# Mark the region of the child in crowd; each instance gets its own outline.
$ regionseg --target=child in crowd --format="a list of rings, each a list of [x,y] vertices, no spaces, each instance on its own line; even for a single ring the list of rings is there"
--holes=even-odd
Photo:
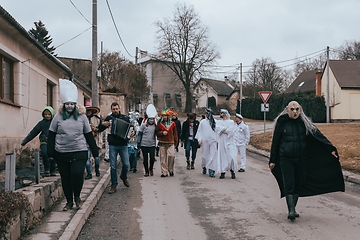
[[[41,156],[43,163],[44,168],[44,172],[43,176],[46,177],[52,176],[56,176],[56,164],[54,160],[49,158],[48,154],[47,153],[47,143],[48,139],[49,127],[54,115],[54,111],[52,107],[50,106],[46,106],[42,112],[42,115],[43,119],[38,122],[35,126],[24,139],[21,144],[23,146],[25,145],[33,139],[40,133],[39,140],[40,138],[40,146]]]

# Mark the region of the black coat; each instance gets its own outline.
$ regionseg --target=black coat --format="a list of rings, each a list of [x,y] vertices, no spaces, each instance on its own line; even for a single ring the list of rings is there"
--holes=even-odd
[[[182,127],[181,140],[185,143],[184,146],[185,147],[187,142],[189,139],[190,132],[190,128],[189,121],[187,120],[183,123]],[[193,125],[193,136],[192,136],[195,142],[196,141],[197,143],[197,139],[195,139],[195,136],[197,132],[199,126],[199,122],[198,120],[194,120]]]
[[[299,193],[301,197],[311,196],[339,191],[344,192],[345,190],[344,180],[339,160],[339,158],[335,158],[330,152],[335,151],[338,156],[337,150],[325,136],[316,128],[316,131],[307,135],[305,139],[307,152],[305,154],[303,165],[303,182]],[[282,133],[288,121],[295,121],[286,115],[281,115],[278,120],[275,127],[272,143],[269,163],[275,163],[275,166],[272,172],[278,183],[281,194],[281,197],[284,197],[282,174],[280,164],[280,156],[279,156]],[[301,120],[297,123],[303,124]]]

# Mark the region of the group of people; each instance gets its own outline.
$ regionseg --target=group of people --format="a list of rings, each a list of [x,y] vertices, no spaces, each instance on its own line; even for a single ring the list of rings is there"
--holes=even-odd
[[[220,179],[224,179],[227,171],[230,171],[232,180],[236,178],[235,172],[245,172],[246,164],[246,146],[250,140],[250,134],[249,127],[243,121],[242,114],[236,113],[235,117],[235,121],[231,120],[228,110],[224,109],[220,109],[220,120],[216,120],[214,119],[212,110],[208,108],[205,114],[205,119],[201,120],[195,137],[202,148],[202,160],[201,164],[204,174],[208,173],[210,177],[215,177],[215,173],[220,174]],[[238,170],[237,156],[238,152],[240,155],[240,160],[241,164]]]
[[[131,129],[128,135],[124,137],[120,137],[112,131],[107,131],[107,141],[109,148],[109,154],[111,185],[109,194],[116,193],[118,184],[117,167],[117,158],[119,154],[122,164],[120,178],[126,187],[130,186],[127,176],[129,169],[136,173],[140,149],[143,157],[144,177],[154,176],[155,157],[157,147],[160,155],[161,178],[174,176],[175,151],[178,151],[179,143],[185,149],[186,167],[189,170],[195,169],[195,162],[198,148],[202,147],[202,157],[201,161],[202,173],[214,178],[216,173],[220,174],[219,178],[224,180],[226,172],[230,171],[232,180],[236,178],[235,172],[245,172],[246,166],[246,147],[250,139],[249,127],[243,122],[242,114],[236,113],[234,121],[230,119],[230,113],[225,109],[220,109],[220,120],[215,120],[211,109],[207,108],[202,120],[198,121],[193,113],[188,114],[186,121],[181,125],[176,112],[170,109],[166,109],[160,113],[161,117],[157,120],[157,112],[153,106],[141,120],[121,114],[119,104],[115,102],[111,104],[111,113],[103,120],[97,115],[101,109],[88,105],[84,107],[78,104],[77,88],[71,81],[60,79],[60,92],[62,104],[56,113],[50,106],[44,108],[42,115],[43,119],[32,129],[22,142],[22,147],[40,133],[40,146],[44,169],[44,176],[56,176],[56,167],[60,173],[63,189],[67,202],[62,210],[66,211],[73,208],[75,202],[76,209],[80,208],[81,203],[80,194],[84,181],[84,169],[87,173],[85,179],[92,179],[92,174],[90,160],[91,154],[94,159],[96,176],[100,176],[100,160],[99,156],[102,145],[102,139],[100,133],[111,127],[114,121],[120,120],[127,123]],[[281,197],[285,197],[288,208],[288,219],[293,220],[300,216],[295,209],[299,197],[310,196],[338,191],[344,191],[344,183],[337,150],[304,113],[300,104],[295,101],[291,101],[275,120],[275,125],[269,162],[269,167],[278,182]],[[238,169],[237,157],[240,153],[240,168]]]

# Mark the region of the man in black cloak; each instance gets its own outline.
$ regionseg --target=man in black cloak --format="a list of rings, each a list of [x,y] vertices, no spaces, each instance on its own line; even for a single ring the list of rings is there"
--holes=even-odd
[[[337,150],[327,138],[319,131],[311,120],[303,113],[301,105],[295,101],[291,101],[284,110],[275,120],[275,127],[273,135],[269,164],[269,168],[277,180],[282,197],[286,196],[286,201],[288,208],[288,219],[293,220],[299,216],[295,209],[299,197],[311,196],[339,191],[344,192],[345,190],[344,181]]]

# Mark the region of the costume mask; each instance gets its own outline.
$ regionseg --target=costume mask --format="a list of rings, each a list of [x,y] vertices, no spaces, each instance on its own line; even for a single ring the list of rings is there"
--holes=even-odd
[[[65,108],[67,112],[72,113],[75,108],[76,104],[77,103],[71,102],[67,102],[63,105],[65,105]]]
[[[148,120],[148,124],[153,125],[155,120],[154,118],[149,118]]]
[[[287,106],[286,109],[287,107],[288,116],[293,119],[297,119],[300,116],[301,110],[302,109],[300,104],[299,103],[295,101],[291,101]]]

